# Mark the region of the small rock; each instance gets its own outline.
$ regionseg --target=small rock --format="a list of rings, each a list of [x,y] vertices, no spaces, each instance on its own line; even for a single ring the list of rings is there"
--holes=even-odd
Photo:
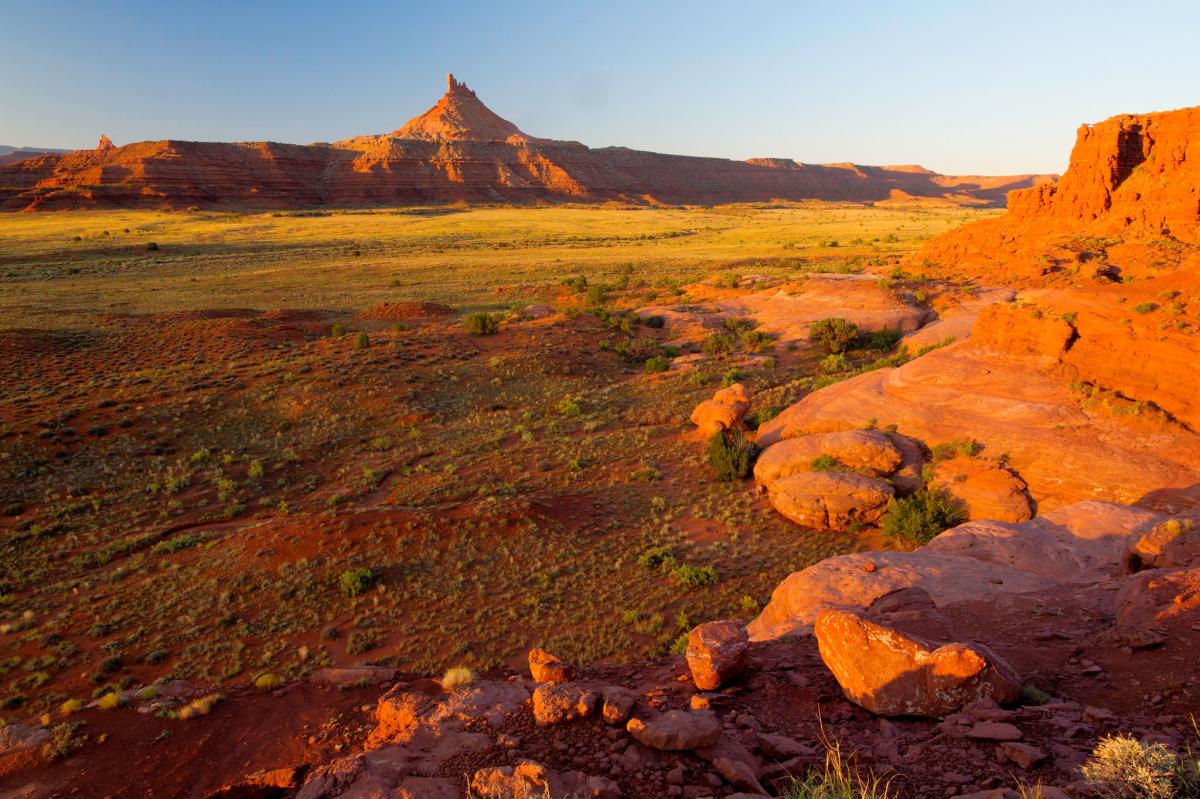
[[[594,712],[598,699],[597,695],[592,691],[573,684],[546,683],[538,687],[533,694],[533,709],[535,720],[542,725],[554,724],[587,716]]]
[[[966,734],[969,738],[982,740],[1005,741],[1018,741],[1023,738],[1023,734],[1018,728],[1011,724],[1003,722],[980,722],[972,727]]]
[[[1026,770],[1036,767],[1045,761],[1047,756],[1043,751],[1031,745],[1010,741],[1005,741],[998,746],[997,751],[1001,757],[1012,762]]]
[[[571,681],[576,677],[574,668],[550,653],[540,648],[532,648],[529,653],[528,658],[531,675],[535,681],[545,683],[562,683]]]
[[[696,686],[702,690],[709,691],[716,689],[743,670],[749,647],[748,639],[744,626],[735,621],[725,620],[704,623],[693,629],[689,634],[686,654],[687,662]]]

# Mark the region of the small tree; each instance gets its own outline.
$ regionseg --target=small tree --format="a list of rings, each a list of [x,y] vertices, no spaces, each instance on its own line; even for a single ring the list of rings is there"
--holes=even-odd
[[[720,430],[710,438],[708,449],[708,461],[718,479],[724,481],[733,481],[745,479],[750,473],[754,460],[758,453],[758,447],[739,430],[730,431]]]
[[[826,318],[813,323],[809,331],[809,339],[823,348],[830,354],[836,354],[845,352],[858,336],[858,327],[853,323],[841,318]]]

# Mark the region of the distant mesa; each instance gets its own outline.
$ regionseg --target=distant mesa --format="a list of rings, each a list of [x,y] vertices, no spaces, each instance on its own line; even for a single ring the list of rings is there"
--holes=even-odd
[[[431,108],[390,133],[348,138],[338,142],[301,145],[261,142],[224,143],[171,140],[139,142],[117,147],[104,135],[95,149],[63,153],[34,152],[17,159],[0,155],[0,210],[63,210],[99,207],[181,208],[297,208],[456,203],[511,204],[554,203],[706,204],[812,199],[861,202],[934,200],[976,206],[1004,206],[1007,191],[1053,182],[1058,176],[1033,174],[993,177],[941,175],[916,166],[888,167],[849,164],[815,165],[784,158],[753,159],[746,161],[660,154],[618,147],[590,148],[578,142],[535,138],[491,110],[465,83],[448,74],[445,94]]]

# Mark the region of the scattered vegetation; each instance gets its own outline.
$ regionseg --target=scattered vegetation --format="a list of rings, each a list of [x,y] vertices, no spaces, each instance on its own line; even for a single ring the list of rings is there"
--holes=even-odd
[[[451,691],[459,687],[469,684],[474,681],[476,676],[474,671],[469,668],[462,666],[448,668],[443,675],[441,683],[443,689],[447,691]]]
[[[373,587],[378,582],[378,575],[374,569],[365,567],[343,571],[338,579],[341,589],[346,596],[355,597],[365,593]]]
[[[475,335],[491,335],[497,333],[499,328],[499,323],[496,317],[490,313],[469,313],[464,319],[464,326],[468,333]]]

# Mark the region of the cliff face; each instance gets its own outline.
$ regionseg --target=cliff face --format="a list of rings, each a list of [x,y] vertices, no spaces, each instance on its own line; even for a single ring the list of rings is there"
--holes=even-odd
[[[41,210],[92,207],[223,207],[290,208],[365,204],[466,202],[646,202],[707,204],[716,202],[814,199],[875,201],[898,197],[944,198],[968,204],[1000,205],[1007,191],[1051,181],[1054,176],[1022,175],[1008,177],[944,176],[915,167],[874,167],[849,164],[810,165],[784,159],[731,160],[667,155],[619,148],[590,149],[580,143],[533,138],[490,110],[469,88],[449,76],[447,93],[428,111],[389,134],[351,138],[333,144],[217,143],[173,141],[143,142],[115,148],[107,139],[95,150],[39,157],[0,167],[0,210]]]
[[[1098,267],[1111,277],[1149,277],[1187,265],[1200,245],[1200,106],[1168,112],[1119,116],[1079,129],[1068,170],[1058,182],[1011,193],[1008,213],[1002,217],[969,225],[930,242],[917,256],[918,263],[927,260],[947,272],[1046,283],[1095,275]]]

